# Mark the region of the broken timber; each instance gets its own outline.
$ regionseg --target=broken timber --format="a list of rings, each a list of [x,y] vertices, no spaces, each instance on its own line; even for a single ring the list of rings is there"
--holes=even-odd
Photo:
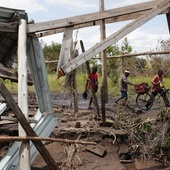
[[[50,35],[58,33],[64,32],[64,28],[68,26],[74,26],[74,29],[76,29],[93,26],[98,25],[100,25],[100,20],[104,19],[106,23],[106,24],[111,23],[129,20],[135,19],[144,14],[148,11],[150,10],[156,5],[157,1],[151,1],[143,3],[139,4],[133,5],[127,7],[123,7],[114,9],[108,10],[101,12],[97,12],[83,15],[66,18],[57,20],[43,22],[31,24],[28,24],[27,33],[39,33],[36,37],[41,37]],[[169,12],[168,7],[166,11],[166,9],[161,11],[160,14],[170,13]]]
[[[28,140],[35,141],[46,141],[55,142],[59,142],[63,143],[63,142],[68,143],[79,144],[90,145],[94,145],[98,144],[95,142],[91,142],[76,140],[60,139],[53,138],[43,137],[25,137],[11,136],[13,137],[9,136],[11,137],[5,136],[1,136],[0,138],[0,142],[5,141],[30,141]]]
[[[9,79],[13,82],[16,82],[17,84],[18,80],[18,72],[16,70],[7,68],[5,67],[1,64],[0,65],[0,78],[5,79]],[[33,85],[33,78],[31,74],[28,74],[27,81],[28,85]]]
[[[92,57],[96,55],[111,45],[115,43],[125,36],[133,31],[142,25],[147,22],[151,19],[159,14],[163,11],[170,7],[170,1],[165,0],[158,3],[158,1],[155,2],[157,2],[153,7],[153,8],[146,12],[135,20],[128,24],[124,27],[108,37],[106,39],[95,45],[91,48],[66,64],[61,67],[61,69],[63,72],[63,74],[68,74],[68,73],[84,63],[85,62],[92,58]]]
[[[37,135],[33,129],[31,127],[29,123],[23,114],[20,108],[15,103],[15,101],[8,90],[7,89],[1,80],[0,81],[0,92],[5,99],[12,110],[20,123],[22,127],[25,131],[28,136],[33,136],[37,137]],[[35,146],[50,168],[52,170],[57,170],[59,169],[58,166],[50,154],[41,141],[32,141]]]

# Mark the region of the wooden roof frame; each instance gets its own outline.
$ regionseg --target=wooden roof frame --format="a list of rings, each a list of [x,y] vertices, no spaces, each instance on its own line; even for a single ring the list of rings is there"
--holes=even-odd
[[[57,77],[67,74],[76,68],[92,58],[94,56],[95,56],[104,50],[111,45],[117,42],[122,38],[150,20],[164,11],[169,11],[170,5],[170,1],[168,0],[157,0],[151,5],[153,5],[152,8],[149,9],[144,12],[131,22],[125,26],[108,37],[102,41],[98,43],[89,49],[85,52],[81,54],[73,60],[69,61],[65,64],[59,68],[58,67]],[[167,15],[168,23],[169,25],[169,12]],[[66,59],[68,59],[68,56],[65,56]],[[139,11],[141,12],[141,7]]]
[[[100,25],[100,21],[104,19],[106,24],[135,19],[144,14],[148,11],[152,9],[160,0],[154,0],[156,1],[152,1],[133,5],[124,7],[117,8],[109,10],[106,10],[102,12],[89,13],[89,14],[82,15],[71,17],[56,20],[43,22],[28,24],[27,31],[27,33],[31,34],[32,33],[37,33],[37,37],[42,37],[58,33],[64,32],[64,28],[70,26],[68,27],[73,26],[74,29],[76,29],[93,26]],[[167,8],[159,13],[160,14],[168,14],[170,13],[170,9]]]
[[[27,31],[28,34],[37,34],[38,37],[41,37],[62,32],[64,32],[65,28],[75,29],[87,27],[101,24],[101,20],[105,20],[105,23],[112,23],[120,21],[133,20],[128,24],[119,30],[100,42],[89,49],[85,52],[81,54],[73,60],[69,61],[69,56],[62,53],[62,56],[58,59],[60,60],[66,61],[62,64],[61,61],[59,66],[58,64],[57,75],[58,78],[63,75],[67,74],[93,57],[104,50],[109,46],[115,43],[128,34],[147,22],[156,16],[160,14],[166,14],[169,28],[170,29],[170,0],[157,0],[133,5],[109,10],[103,11],[72,17],[56,20],[32,24],[28,24]],[[65,47],[69,48],[69,45],[63,41]],[[70,38],[73,35],[69,35]]]

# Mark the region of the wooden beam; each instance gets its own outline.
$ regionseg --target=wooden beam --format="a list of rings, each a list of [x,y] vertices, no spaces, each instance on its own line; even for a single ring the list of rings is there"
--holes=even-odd
[[[136,12],[125,15],[120,15],[118,16],[105,19],[105,24],[113,23],[118,22],[130,20],[136,19],[137,18],[144,14],[147,11],[138,11],[140,12]],[[60,33],[64,32],[64,28],[54,28],[56,29],[40,32],[41,33],[36,33],[36,35],[38,38],[51,35]],[[90,22],[82,24],[74,25],[73,27],[74,31],[75,29],[79,29],[87,27],[95,26],[100,25],[101,21],[92,21],[94,22]],[[169,13],[169,10],[168,9],[163,12],[160,14],[165,14]],[[32,36],[31,34],[28,35]]]
[[[155,55],[166,54],[170,54],[170,51],[160,51],[156,52],[145,52],[137,53],[129,54],[125,54],[113,56],[107,56],[107,59],[114,58],[130,57],[140,56],[149,55]],[[99,57],[98,59],[100,59]]]
[[[153,9],[149,10],[150,11],[145,12],[145,14],[141,16],[134,21],[128,24],[127,25],[116,32],[108,37],[103,41],[95,45],[91,48],[85,52],[80,55],[76,58],[61,67],[61,69],[63,72],[63,74],[67,74],[68,73],[74,69],[81,65],[85,62],[105,49],[111,45],[115,43],[125,36],[139,27],[157,15],[169,7],[170,7],[170,1],[165,0],[160,2],[156,1],[158,3],[153,6]]]
[[[125,7],[117,8],[110,10],[109,10],[102,12],[97,12],[83,15],[72,17],[56,20],[43,22],[37,23],[28,24],[27,33],[40,32],[55,29],[57,28],[61,28],[69,26],[73,26],[83,24],[90,22],[98,21],[104,19],[121,16],[122,15],[128,15],[136,12],[147,11],[153,8],[153,7],[156,3],[156,1],[150,1],[152,2],[143,3],[129,6]]]
[[[73,36],[72,38],[73,31],[73,27],[66,27],[63,35],[62,45],[61,47],[59,59],[57,69],[56,77],[57,79],[61,76],[60,73],[61,73],[59,69],[62,65],[66,64],[71,58],[73,47]]]
[[[35,141],[44,141],[57,142],[64,143],[62,142],[67,143],[79,144],[90,145],[94,145],[98,144],[95,142],[91,142],[76,140],[60,139],[53,138],[47,137],[25,137],[13,136],[7,137],[9,136],[0,136],[0,142],[9,141],[30,141],[28,140]]]
[[[8,79],[12,81],[13,82],[19,83],[18,82],[18,72],[16,70],[7,68],[5,67],[1,64],[0,65],[0,78],[4,79]],[[34,84],[33,80],[33,76],[30,74],[28,74],[28,80],[27,81],[28,85],[33,85]]]
[[[17,27],[18,29],[18,24],[16,23],[11,23],[13,22],[9,23],[0,22],[0,32],[18,32]]]
[[[138,53],[126,54],[111,56],[107,56],[107,58],[105,59],[115,58],[130,57],[140,56],[147,55],[159,55],[166,54],[170,54],[170,51],[158,51],[154,52],[144,52]],[[52,61],[46,61],[47,64],[53,63],[57,63],[58,61],[59,60],[54,60]],[[101,57],[92,57],[92,59],[97,59],[101,60]]]

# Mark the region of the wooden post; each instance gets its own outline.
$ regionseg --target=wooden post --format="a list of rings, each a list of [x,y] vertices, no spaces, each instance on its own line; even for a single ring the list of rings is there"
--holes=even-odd
[[[27,65],[26,46],[27,35],[26,30],[26,20],[22,19],[19,22],[18,41],[18,105],[22,111],[28,121],[29,114],[28,116],[28,98],[27,79]],[[25,141],[20,143],[19,152],[19,168],[20,170],[24,168],[26,170],[30,170],[30,148],[29,141]],[[25,137],[26,136],[27,136],[24,130],[23,129],[19,123],[19,136]]]
[[[107,63],[106,54],[106,50],[103,50],[101,53],[102,69],[102,79],[101,94],[101,103],[102,119],[104,125],[106,119],[105,112],[105,103],[109,102],[108,101],[108,97],[107,82]],[[103,20],[105,19],[101,20],[100,29],[101,41],[103,41],[106,37],[105,24],[105,20]],[[104,10],[104,0],[100,0],[99,6],[100,12],[103,12]]]
[[[20,124],[25,131],[28,136],[33,137],[38,137],[37,135],[31,127],[29,123],[25,117],[21,110],[15,102],[15,101],[10,93],[3,83],[1,79],[0,81],[0,92],[6,101],[17,118],[20,123]],[[41,155],[44,159],[51,170],[59,170],[59,168],[58,166],[50,154],[41,141],[32,141],[32,142],[35,146]]]
[[[98,116],[100,116],[98,103],[97,98],[95,94],[94,88],[92,88],[92,92],[93,102],[95,107],[97,111]],[[86,68],[89,76],[90,75],[91,75],[91,70],[89,65],[89,61],[86,61]],[[84,45],[82,40],[80,40],[80,44],[81,46],[82,52],[86,52],[85,51]],[[89,77],[91,80],[91,76]]]
[[[105,95],[104,90],[105,92],[105,86],[101,86],[101,107],[102,117],[102,121],[103,125],[104,125],[106,121],[105,110]]]
[[[73,70],[73,83],[71,88],[72,88],[74,103],[74,109],[75,113],[79,111],[78,107],[78,103],[77,90],[76,75],[76,70]],[[76,49],[74,52],[73,58],[77,57],[78,56],[78,52]]]
[[[65,87],[69,88],[70,92],[70,102],[69,107],[72,107],[72,103],[74,106],[74,111],[75,113],[78,112],[78,102],[77,91],[76,76],[76,70],[74,70],[72,71],[66,75],[65,82]],[[74,51],[72,55],[71,54],[71,59],[75,58],[78,54],[78,51],[76,51],[78,50]]]
[[[106,50],[103,50],[101,53],[102,69],[102,86],[106,87],[105,88],[105,92],[104,90],[105,96],[104,94],[105,98],[105,103],[109,102],[108,101],[108,92],[107,77],[107,61],[106,54]],[[100,28],[101,40],[102,42],[106,37],[106,33],[105,24],[105,20],[103,20],[105,19],[101,20]],[[100,0],[100,12],[103,12],[104,10],[104,0]]]

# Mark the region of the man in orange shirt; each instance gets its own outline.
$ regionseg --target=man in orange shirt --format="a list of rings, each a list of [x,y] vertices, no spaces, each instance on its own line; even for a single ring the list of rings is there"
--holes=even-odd
[[[164,101],[166,107],[170,107],[168,97],[167,99],[166,92],[165,94],[161,86],[161,83],[163,83],[163,72],[162,70],[158,70],[158,73],[153,77],[151,81],[152,85],[152,96],[153,96],[152,100],[155,98],[158,93],[160,94]],[[146,108],[149,104],[147,102]]]

